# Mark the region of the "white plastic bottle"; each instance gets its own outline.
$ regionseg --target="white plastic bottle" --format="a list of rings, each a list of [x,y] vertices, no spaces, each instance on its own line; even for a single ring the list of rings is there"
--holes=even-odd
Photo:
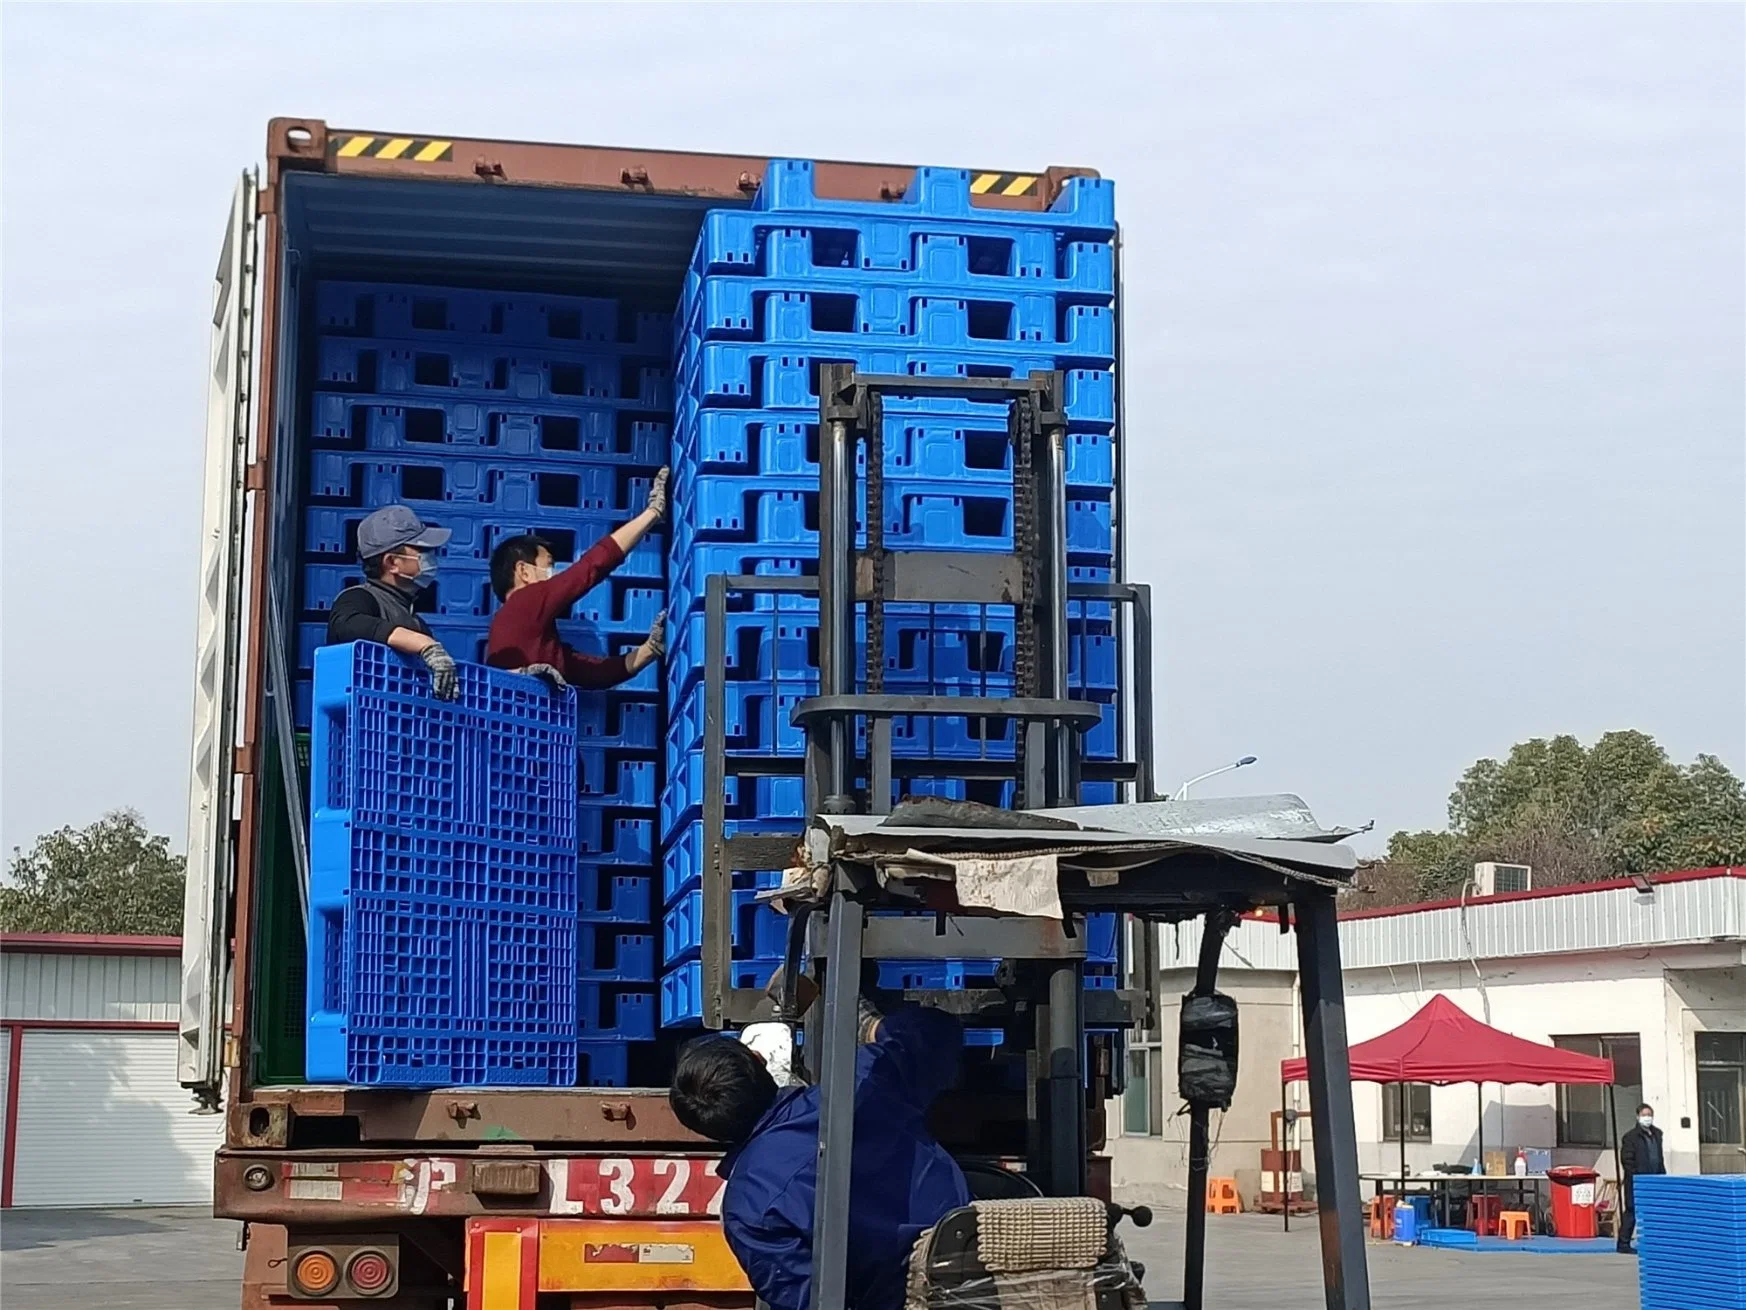
[[[1529,1171],[1525,1149],[1519,1149],[1514,1160],[1513,1171],[1515,1176],[1519,1178],[1526,1177]]]

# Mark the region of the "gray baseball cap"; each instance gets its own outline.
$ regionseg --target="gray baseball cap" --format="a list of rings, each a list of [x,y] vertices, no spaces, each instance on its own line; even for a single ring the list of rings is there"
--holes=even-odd
[[[357,534],[358,555],[362,559],[371,559],[409,545],[425,549],[439,549],[450,540],[452,533],[449,529],[426,525],[410,507],[394,503],[374,511],[359,523]]]

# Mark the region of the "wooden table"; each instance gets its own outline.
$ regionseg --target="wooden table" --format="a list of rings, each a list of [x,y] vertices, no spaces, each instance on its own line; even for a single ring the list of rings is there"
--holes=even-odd
[[[1463,1173],[1422,1173],[1403,1176],[1398,1173],[1367,1172],[1360,1175],[1361,1181],[1374,1184],[1374,1194],[1380,1200],[1385,1194],[1398,1197],[1413,1192],[1422,1192],[1431,1196],[1439,1214],[1441,1226],[1450,1226],[1450,1192],[1452,1184],[1467,1184],[1471,1194],[1513,1193],[1517,1207],[1536,1215],[1542,1211],[1541,1190],[1548,1177],[1543,1173],[1520,1175],[1478,1175]],[[1524,1195],[1530,1187],[1533,1191],[1532,1202],[1524,1204]]]

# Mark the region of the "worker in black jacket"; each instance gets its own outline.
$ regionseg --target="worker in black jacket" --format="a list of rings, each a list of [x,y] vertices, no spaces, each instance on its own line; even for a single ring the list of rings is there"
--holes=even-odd
[[[1617,1248],[1620,1253],[1634,1253],[1632,1242],[1635,1228],[1634,1179],[1641,1175],[1660,1175],[1666,1173],[1662,1131],[1655,1126],[1652,1107],[1645,1102],[1637,1107],[1637,1123],[1620,1139],[1619,1162],[1623,1180],[1622,1208],[1617,1234]]]
[[[433,693],[441,699],[454,699],[458,693],[456,663],[412,607],[419,592],[433,583],[437,572],[436,552],[452,537],[449,529],[426,525],[409,506],[395,504],[374,511],[359,524],[356,540],[365,578],[361,585],[345,588],[336,598],[329,615],[326,644],[333,645],[363,640],[380,642],[401,653],[419,657],[431,672]]]

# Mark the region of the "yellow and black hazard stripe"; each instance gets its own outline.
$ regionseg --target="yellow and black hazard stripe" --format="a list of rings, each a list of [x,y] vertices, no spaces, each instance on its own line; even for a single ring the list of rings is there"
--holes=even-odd
[[[453,157],[453,141],[444,140],[376,135],[352,134],[329,137],[329,152],[337,157],[388,160],[407,160],[423,163],[445,162]]]
[[[1010,173],[985,172],[973,175],[970,191],[976,195],[998,195],[1010,197],[1025,196],[1036,194],[1040,180],[1039,176]]]

